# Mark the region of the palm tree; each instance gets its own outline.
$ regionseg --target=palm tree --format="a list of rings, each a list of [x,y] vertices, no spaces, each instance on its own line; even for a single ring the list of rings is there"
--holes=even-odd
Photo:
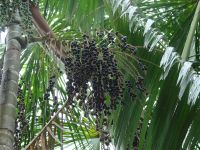
[[[12,21],[7,27],[8,33],[7,31],[6,44],[6,49],[4,57],[3,68],[2,78],[1,82],[1,86],[0,95],[1,95],[0,104],[0,119],[1,117],[0,129],[1,137],[4,137],[0,139],[1,146],[0,144],[0,149],[13,149],[14,137],[15,125],[16,113],[17,95],[18,85],[18,81],[20,66],[20,52],[24,45],[20,43],[22,42],[26,43],[21,35],[20,19],[18,10],[16,11],[12,13],[13,17]]]
[[[49,149],[99,149],[107,144],[102,138],[103,132],[97,126],[102,126],[102,121],[105,117],[100,115],[100,119],[96,116],[87,114],[86,107],[80,104],[79,99],[72,94],[66,85],[71,79],[70,65],[66,66],[65,62],[75,56],[70,52],[73,51],[72,41],[82,42],[82,35],[88,36],[97,42],[97,45],[108,38],[108,34],[118,34],[114,37],[117,44],[121,44],[120,39],[126,36],[129,48],[124,50],[119,46],[114,44],[109,47],[109,53],[113,54],[123,80],[129,81],[137,97],[130,96],[127,86],[123,92],[123,96],[116,108],[108,116],[106,128],[110,135],[112,145],[117,149],[199,149],[200,132],[199,125],[199,85],[200,81],[199,72],[199,20],[200,2],[196,0],[158,1],[110,0],[87,0],[87,2],[80,0],[68,0],[58,1],[54,0],[30,1],[24,1],[18,0],[16,4],[10,0],[0,2],[0,6],[7,9],[0,9],[0,18],[2,30],[5,26],[7,31],[6,46],[6,51],[2,58],[4,59],[1,85],[0,110],[0,149],[13,149],[13,143],[16,149]],[[143,76],[145,92],[140,92],[137,82],[137,78]],[[96,37],[96,32],[106,34],[103,38]],[[93,82],[89,79],[89,89],[93,90]],[[111,103],[112,96],[108,94],[106,100]],[[80,74],[89,74],[86,67]],[[16,119],[15,107],[17,107],[17,117]],[[76,99],[72,106],[72,98]],[[18,72],[21,76],[18,82]],[[132,52],[127,49],[134,48]],[[79,89],[84,89],[81,84]],[[21,48],[25,50],[19,52]],[[16,95],[18,89],[18,98]]]

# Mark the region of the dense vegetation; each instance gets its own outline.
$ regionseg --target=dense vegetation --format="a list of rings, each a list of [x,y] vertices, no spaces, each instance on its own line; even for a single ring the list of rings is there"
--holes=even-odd
[[[0,150],[25,149],[113,149],[156,149],[160,150],[199,149],[200,137],[200,108],[199,96],[200,90],[199,62],[200,58],[199,49],[199,36],[200,2],[196,0],[157,0],[151,1],[143,0],[41,0],[1,0],[0,5],[0,35],[6,34],[5,42],[0,45],[1,58],[0,63],[1,68],[0,109]]]

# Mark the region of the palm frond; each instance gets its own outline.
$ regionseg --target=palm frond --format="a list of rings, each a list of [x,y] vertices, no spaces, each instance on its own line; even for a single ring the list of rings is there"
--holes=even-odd
[[[164,81],[157,85],[156,89],[148,89],[151,91],[149,96],[146,102],[148,104],[144,110],[145,115],[144,118],[144,123],[141,129],[141,137],[139,147],[141,149],[151,149],[155,148],[162,149],[167,146],[164,142],[168,139],[172,139],[172,136],[177,136],[177,141],[171,141],[170,140],[171,144],[168,143],[168,148],[173,149],[179,148],[176,146],[181,146],[185,136],[187,138],[186,132],[189,127],[192,123],[192,120],[196,118],[188,118],[195,114],[196,107],[198,107],[198,102],[192,104],[187,102],[192,102],[187,96],[185,97],[183,96],[180,102],[177,96],[179,92],[179,90],[176,84],[178,77],[180,78],[177,70],[179,70],[177,66],[180,65],[182,66],[182,62],[181,58],[174,48],[170,46],[170,42],[164,34],[156,28],[152,26],[153,21],[148,20],[148,18],[143,15],[139,8],[135,9],[137,6],[130,2],[124,1],[118,4],[116,1],[112,1],[113,6],[113,10],[117,10],[116,13],[123,14],[124,16],[124,12],[128,16],[122,19],[127,20],[128,25],[128,29],[133,27],[138,30],[132,30],[135,35],[135,31],[139,32],[142,38],[145,39],[145,46],[152,50],[161,49],[161,57],[164,51],[165,51],[161,61],[161,65],[164,66],[165,73],[169,72],[169,74]],[[172,131],[174,126],[178,126],[174,123],[177,118],[178,122],[182,122],[182,127],[179,126],[179,129],[181,128],[185,130],[184,133]],[[189,83],[193,77],[192,77],[191,73],[187,73],[191,75],[191,77],[187,82],[188,84],[184,85],[180,85],[181,88],[187,89],[184,94],[188,93],[189,85],[191,82]],[[129,8],[132,8],[136,15],[132,18],[128,15],[132,14]],[[185,110],[184,111],[185,119],[179,118],[183,112],[181,109]],[[157,80],[161,74],[154,72],[155,76],[159,75],[158,76]],[[151,78],[149,76],[148,80],[151,80],[154,75],[152,75]],[[142,35],[141,31],[145,31],[146,32]],[[199,95],[195,93],[194,96]],[[130,29],[129,32],[133,32]],[[179,47],[179,53],[181,50]],[[195,73],[195,77],[198,75]],[[179,135],[181,135],[179,139],[178,140]],[[133,20],[128,20],[131,18]],[[177,47],[175,44],[173,46]],[[140,53],[143,55],[145,53]],[[190,69],[194,71],[191,67]],[[153,114],[149,116],[152,112]],[[173,63],[176,62],[176,64]],[[191,110],[188,109],[191,108]]]

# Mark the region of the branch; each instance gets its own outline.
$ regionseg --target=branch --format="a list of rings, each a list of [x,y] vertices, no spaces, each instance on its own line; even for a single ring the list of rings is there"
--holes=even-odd
[[[197,27],[200,17],[200,1],[199,1],[194,15],[190,28],[186,41],[184,47],[182,54],[182,58],[184,62],[185,61],[187,60],[190,53],[191,45],[192,45],[193,37],[195,33],[195,31]]]
[[[33,20],[37,28],[39,28],[40,34],[43,35],[43,36],[48,34],[51,38],[52,37],[54,36],[53,32],[46,21],[42,16],[38,8],[32,3],[30,6],[30,12],[31,10]]]
[[[55,38],[55,36],[53,32],[49,26],[46,20],[44,19],[39,10],[33,3],[30,3],[30,10],[32,14],[32,16],[33,22],[40,35],[43,37],[47,37],[48,39],[53,38]],[[56,56],[58,56],[58,58],[63,59],[67,57],[67,54],[62,50],[60,50],[60,45],[58,44],[53,45],[50,43],[46,43],[49,48],[55,52]]]

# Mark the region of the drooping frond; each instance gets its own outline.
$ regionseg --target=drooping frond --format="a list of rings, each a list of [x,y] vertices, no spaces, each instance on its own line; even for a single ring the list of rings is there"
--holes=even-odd
[[[147,88],[150,94],[146,101],[146,105],[144,105],[144,121],[142,126],[140,129],[141,132],[139,144],[139,149],[164,149],[162,148],[174,149],[181,148],[181,146],[184,142],[184,138],[191,142],[193,147],[195,147],[199,141],[192,141],[191,139],[196,136],[192,132],[194,131],[196,126],[192,122],[198,122],[197,118],[192,115],[198,114],[198,110],[194,107],[199,107],[198,98],[196,94],[189,98],[187,95],[191,89],[198,91],[195,87],[193,77],[197,75],[197,73],[192,67],[188,70],[188,77],[185,77],[186,81],[182,82],[180,88],[176,85],[180,73],[178,73],[184,64],[180,56],[183,49],[182,42],[186,39],[188,30],[191,23],[191,17],[187,17],[182,20],[182,25],[174,36],[169,36],[171,34],[163,34],[164,28],[160,31],[152,21],[148,21],[148,17],[143,14],[140,8],[131,1],[122,0],[120,4],[115,1],[111,1],[113,10],[115,9],[115,15],[113,15],[113,20],[117,18],[118,24],[114,27],[128,34],[133,38],[132,42],[139,43],[143,42],[144,46],[154,51],[150,54],[144,51],[140,52],[140,56],[148,56],[148,60],[152,54],[159,61],[162,57],[161,64],[167,73],[165,79],[159,82],[157,81],[163,74],[154,70],[148,69],[147,73],[149,78],[145,81],[152,83],[154,88]],[[121,125],[115,125],[119,128],[123,126],[127,130],[135,130],[135,127],[127,127],[125,122],[123,125],[121,119]],[[119,129],[116,133],[118,138],[125,138]],[[122,143],[128,147],[127,142],[132,138],[126,138]],[[197,2],[193,2],[193,6],[190,8],[196,8]],[[194,13],[193,9],[188,15],[193,17]],[[180,102],[178,95],[183,95]],[[128,17],[133,13],[130,11],[134,11],[133,17]],[[178,138],[175,141],[168,139],[174,139],[174,137]],[[124,18],[118,18],[123,14]],[[130,117],[125,119],[131,121]],[[138,2],[141,8],[142,3]],[[179,124],[175,123],[178,119]],[[151,23],[151,28],[147,30],[149,27]],[[168,4],[172,5],[173,1]],[[188,130],[191,125],[192,129]],[[187,26],[184,26],[184,21]],[[126,111],[121,110],[121,113]],[[140,38],[140,42],[137,38]],[[182,70],[181,72],[187,72]],[[152,74],[148,75],[148,72]],[[155,82],[149,82],[153,80]],[[184,93],[182,91],[186,89]],[[136,113],[134,117],[137,117]],[[183,114],[185,118],[183,120]],[[186,148],[189,145],[185,145]],[[195,96],[196,100],[193,99]],[[170,37],[170,40],[167,39]],[[158,82],[158,84],[154,83]],[[174,132],[178,130],[178,132]]]
[[[164,53],[162,59],[159,66],[163,67],[164,72],[161,76],[161,79],[165,79],[169,72],[175,62],[179,63],[179,65],[182,65],[182,61],[180,56],[179,55],[173,47],[169,45],[170,43],[167,39],[167,37],[160,31],[156,28],[152,26],[154,22],[152,19],[148,19],[141,11],[134,3],[128,0],[122,0],[121,2],[112,0],[111,1],[113,9],[113,13],[115,13],[118,8],[122,13],[121,17],[126,16],[128,16],[129,22],[129,29],[130,29],[134,28],[133,32],[139,31],[143,30],[144,42],[144,47],[148,47],[150,52],[151,51],[156,47],[157,47],[161,48]],[[181,88],[181,96],[183,91]],[[191,97],[190,97],[188,101],[191,101]],[[135,27],[132,27],[134,23]],[[189,81],[185,82],[189,84]],[[182,85],[179,86],[182,87]],[[183,87],[185,86],[184,84]]]

